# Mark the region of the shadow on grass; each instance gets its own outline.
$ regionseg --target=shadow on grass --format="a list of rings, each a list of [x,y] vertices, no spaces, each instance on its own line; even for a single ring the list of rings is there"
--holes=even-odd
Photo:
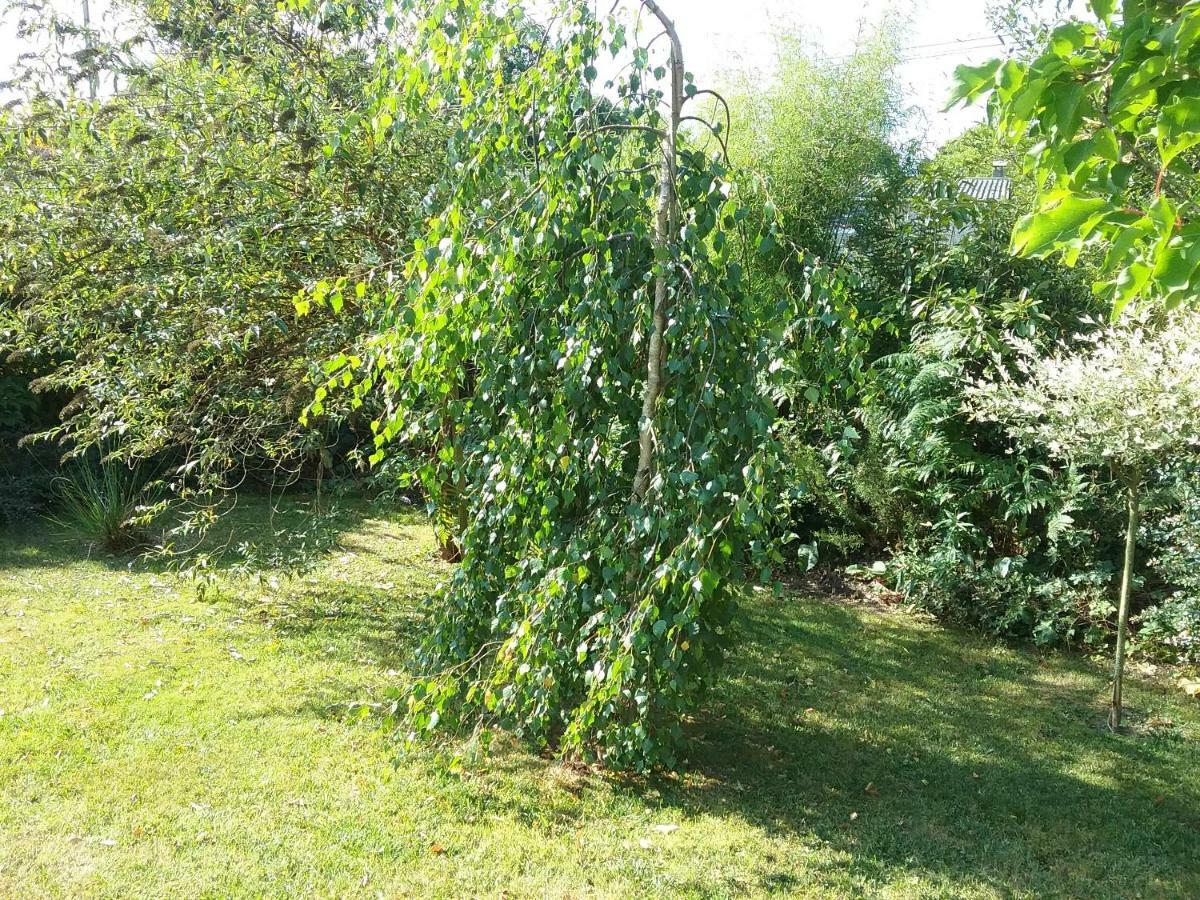
[[[254,496],[229,507],[205,534],[177,538],[175,552],[138,551],[117,554],[104,550],[93,537],[79,530],[44,518],[20,529],[0,531],[0,567],[8,570],[66,565],[86,560],[114,571],[166,574],[187,569],[192,562],[203,556],[214,574],[247,574],[304,570],[356,540],[364,522],[380,514],[369,501],[359,498],[319,498],[313,495],[288,495],[285,500]],[[422,522],[420,511],[410,508],[398,513],[405,521]],[[165,525],[153,530],[161,533]]]
[[[1192,730],[1164,728],[1152,734],[1114,736],[1103,728],[1106,676],[1084,660],[1063,656],[1050,658],[994,647],[968,634],[917,625],[910,619],[792,595],[782,600],[754,599],[746,605],[737,646],[715,691],[690,727],[692,744],[684,778],[617,781],[618,789],[647,807],[665,808],[680,816],[738,817],[762,830],[842,853],[820,864],[847,869],[867,894],[902,882],[908,874],[934,879],[948,897],[980,888],[1002,896],[1200,897],[1200,747]],[[264,603],[232,594],[222,602],[240,615],[262,622],[304,654],[333,653],[377,673],[404,667],[426,623],[422,604],[439,567],[413,568],[426,549],[389,525],[376,535],[369,507],[347,507],[338,527],[337,552],[352,555],[341,576],[288,584]],[[476,787],[459,786],[461,801],[487,811],[496,803],[521,819],[585,817],[587,806],[569,799],[588,794],[593,778],[514,749],[488,758]],[[34,534],[0,542],[0,566],[13,571],[79,561],[79,550]],[[273,711],[305,716],[344,716],[356,688],[330,680],[297,707]],[[1176,703],[1150,684],[1138,683],[1128,692],[1135,711],[1170,718]],[[806,889],[787,859],[769,863],[757,889],[783,892]],[[523,791],[489,790],[487,780],[519,782]],[[566,779],[564,792],[538,779]],[[249,509],[240,527],[255,526],[256,514]]]
[[[387,670],[402,670],[408,665],[415,642],[427,620],[415,598],[398,597],[396,591],[378,588],[351,587],[340,589],[319,588],[295,593],[286,592],[278,602],[252,610],[253,619],[270,624],[274,633],[286,639],[316,642],[337,648],[352,658],[363,660]]]
[[[910,874],[932,879],[950,896],[981,889],[1001,896],[1200,897],[1200,744],[1184,728],[1112,736],[1104,727],[1105,675],[1085,660],[1063,655],[1048,658],[991,645],[967,633],[922,626],[899,614],[874,614],[829,601],[791,598],[780,601],[753,600],[745,609],[741,638],[717,689],[690,727],[691,748],[685,777],[615,780],[616,788],[642,805],[689,817],[738,817],[771,834],[845,854],[821,865],[842,866],[863,886],[899,884]],[[548,762],[504,741],[505,750],[487,757],[469,783],[454,789],[464,808],[526,820],[585,821],[588,806],[571,800],[589,794],[598,776]],[[381,665],[403,669],[412,643],[426,623],[414,604],[357,587],[309,594],[290,623],[275,618],[281,632],[294,637],[341,634],[378,657]],[[1170,708],[1174,700],[1143,682],[1130,694],[1135,714]],[[806,890],[787,859],[756,886],[764,891]],[[346,713],[333,701],[322,708],[327,716]],[[503,783],[522,785],[520,792],[496,788]]]
[[[740,817],[763,831],[846,854],[841,865],[863,886],[895,885],[911,874],[934,879],[950,896],[982,889],[1003,896],[1200,897],[1200,744],[1184,728],[1118,737],[1104,729],[1105,674],[1085,660],[1061,654],[1046,658],[989,644],[968,633],[923,626],[900,614],[869,613],[840,603],[791,597],[780,600],[753,599],[745,608],[740,638],[717,689],[690,727],[691,748],[684,778],[617,781],[618,789],[645,806],[674,808],[680,816]],[[385,590],[364,574],[334,587],[305,587],[263,612],[280,636],[335,646],[347,657],[361,656],[384,668],[403,670],[426,623],[421,600],[429,586],[418,579]],[[595,776],[577,775],[516,748],[491,755],[480,767],[481,778],[459,791],[460,802],[521,820],[586,818],[586,808],[544,782],[569,777],[568,794],[586,795]],[[398,577],[411,573],[412,555],[402,542],[349,536],[344,546]],[[1148,717],[1174,703],[1155,686],[1140,683],[1129,695],[1134,713]],[[787,859],[757,887],[765,892],[803,889]],[[306,713],[345,716],[335,685],[325,685]],[[491,790],[486,784],[520,783],[522,791]]]
[[[995,649],[968,635],[917,627],[909,620],[871,617],[831,602],[794,599],[751,606],[745,621],[744,643],[723,683],[692,730],[691,779],[657,786],[665,801],[691,814],[740,815],[769,832],[801,833],[852,855],[850,866],[867,884],[894,879],[899,869],[938,874],[948,885],[985,885],[1002,895],[1031,891],[1039,895],[1200,897],[1200,797],[1196,775],[1200,752],[1195,739],[1170,732],[1159,738],[1110,735],[1102,726],[1105,679],[1083,661],[1057,657],[1051,667],[1030,654]],[[1137,702],[1158,702],[1154,689],[1143,686]],[[781,869],[774,887],[785,890],[790,875]]]

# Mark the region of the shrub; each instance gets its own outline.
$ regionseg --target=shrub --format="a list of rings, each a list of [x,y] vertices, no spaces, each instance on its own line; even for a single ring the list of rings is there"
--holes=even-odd
[[[1170,663],[1200,663],[1200,596],[1178,592],[1162,602],[1147,609],[1134,620],[1138,627],[1132,649],[1142,656]]]
[[[1134,621],[1138,626],[1133,650],[1140,655],[1165,662],[1200,663],[1200,470],[1195,466],[1178,466],[1164,474],[1167,509],[1165,514],[1146,523],[1139,537],[1152,549],[1147,565],[1162,583],[1158,586],[1161,599],[1144,610]]]
[[[1185,314],[1151,328],[1137,322],[1101,333],[1084,352],[1066,352],[1026,362],[1022,367],[1027,374],[1020,382],[1006,376],[968,390],[969,405],[980,422],[1004,422],[1010,435],[1025,448],[1041,447],[1055,458],[1111,473],[1113,486],[1123,492],[1128,514],[1117,633],[1110,726],[1115,729],[1121,722],[1121,686],[1140,517],[1156,471],[1200,449],[1200,318]]]
[[[17,407],[3,391],[4,366],[19,356],[37,379],[37,400],[57,395],[60,416],[21,430],[76,449],[114,447],[126,461],[153,458],[171,464],[172,548],[182,547],[216,518],[233,483],[277,487],[308,479],[321,463],[340,461],[377,413],[370,396],[354,411],[328,400],[309,426],[298,424],[323,358],[355,345],[366,332],[365,295],[348,296],[340,316],[326,309],[299,317],[288,301],[332,271],[352,275],[364,284],[384,283],[412,225],[425,219],[420,207],[441,157],[440,121],[419,135],[409,128],[403,146],[377,147],[378,141],[343,140],[323,152],[326,140],[359,120],[375,71],[377,7],[345,4],[242,4],[235,8],[221,0],[128,3],[110,25],[90,29],[88,59],[103,82],[119,73],[120,87],[89,103],[58,67],[82,53],[45,4],[25,8],[21,25],[46,54],[28,54],[10,87],[15,99],[0,114],[0,427]],[[142,55],[143,46],[162,47],[162,54]]]

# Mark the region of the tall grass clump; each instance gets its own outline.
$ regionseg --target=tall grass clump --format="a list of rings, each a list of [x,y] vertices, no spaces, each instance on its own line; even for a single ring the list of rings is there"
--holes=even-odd
[[[110,461],[95,465],[82,462],[77,464],[57,481],[57,514],[52,519],[63,528],[86,535],[104,550],[112,554],[125,553],[151,544],[151,536],[145,521],[144,510],[153,501],[149,479],[141,467],[129,467],[118,462]]]

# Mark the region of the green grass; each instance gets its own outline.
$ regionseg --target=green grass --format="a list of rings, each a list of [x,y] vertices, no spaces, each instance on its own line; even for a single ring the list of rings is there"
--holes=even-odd
[[[720,689],[689,726],[695,742],[687,775],[640,780],[609,777],[538,757],[503,740],[492,755],[455,775],[424,752],[402,757],[374,718],[354,713],[393,686],[422,623],[418,604],[445,570],[435,559],[431,532],[414,518],[349,523],[337,549],[307,578],[260,584],[228,581],[206,597],[171,576],[92,557],[49,532],[0,540],[0,896],[608,896],[1159,897],[1200,896],[1200,712],[1196,703],[1141,678],[1129,685],[1132,733],[1115,737],[1104,730],[1104,670],[1084,660],[1007,649],[894,612],[791,594],[778,600],[755,594],[747,603],[741,640]],[[251,525],[264,514],[252,506],[241,515]]]

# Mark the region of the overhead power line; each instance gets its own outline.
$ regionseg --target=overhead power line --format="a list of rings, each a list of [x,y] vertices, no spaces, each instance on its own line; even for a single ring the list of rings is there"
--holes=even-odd
[[[971,37],[958,38],[921,44],[911,45],[903,49],[906,51],[966,44],[979,41],[995,42],[1001,40],[996,34],[985,34]]]
[[[954,55],[959,53],[996,48],[1004,45],[1004,40],[995,34],[910,45],[898,48],[899,60],[904,62],[928,58],[937,58],[944,55]],[[856,50],[851,52],[821,57],[822,61],[835,61],[852,58],[862,51]]]
[[[993,43],[926,54],[921,54],[899,58],[899,62],[903,63],[954,57],[975,51],[998,50],[1005,45],[998,41]]]

